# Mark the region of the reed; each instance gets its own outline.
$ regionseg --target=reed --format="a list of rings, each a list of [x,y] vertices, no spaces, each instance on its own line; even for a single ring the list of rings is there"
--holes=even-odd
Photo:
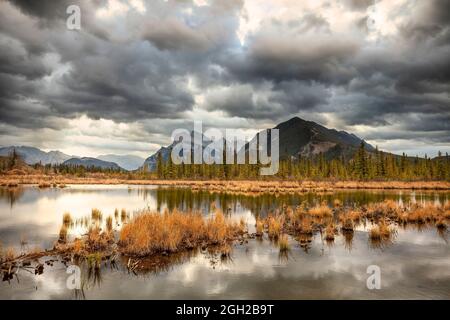
[[[282,234],[279,238],[278,240],[278,244],[280,252],[286,252],[290,250],[289,238],[288,237],[286,234]]]
[[[112,232],[113,230],[113,218],[110,216],[108,216],[106,220],[106,228],[108,232]]]
[[[63,224],[68,227],[69,226],[73,223],[73,220],[70,213],[68,212],[67,212],[63,214]]]
[[[238,223],[234,223],[226,219],[221,211],[216,211],[212,217],[206,219],[198,212],[187,212],[183,213],[175,210],[171,212],[162,213],[145,211],[137,215],[127,224],[121,230],[119,243],[124,253],[131,255],[144,256],[164,252],[174,252],[202,245],[211,245],[222,244],[235,239],[242,234],[242,228]]]
[[[333,204],[335,208],[339,208],[342,207],[342,202],[338,199],[334,199]]]
[[[126,221],[127,219],[127,213],[125,209],[122,209],[121,212],[121,221],[122,223]]]
[[[380,229],[378,225],[374,225],[369,231],[369,236],[372,241],[378,241],[382,239],[381,233]]]
[[[256,220],[256,226],[255,224],[256,230],[256,236],[260,237],[263,236],[264,230],[264,222],[259,219]]]
[[[309,218],[303,218],[298,226],[298,233],[308,235],[312,235],[313,233],[313,221]]]
[[[102,231],[98,225],[93,226],[91,225],[88,230],[87,234],[87,238],[85,242],[85,247],[88,252],[95,252],[104,250],[108,248],[110,244],[112,244],[114,240],[113,236],[111,233],[103,232]]]
[[[59,242],[61,243],[65,243],[67,242],[67,238],[68,232],[66,225],[62,225],[61,229],[60,227],[59,236]]]
[[[282,226],[282,222],[280,217],[275,217],[271,216],[267,219],[268,233],[269,238],[273,239],[277,239],[279,236],[281,232]]]
[[[330,241],[334,241],[336,232],[337,230],[335,225],[333,224],[331,224],[327,226],[325,230],[325,240]]]
[[[382,240],[390,240],[392,236],[395,232],[395,230],[389,226],[389,224],[383,219],[375,226],[370,229],[369,234],[370,239],[375,241]]]
[[[0,263],[3,263],[13,261],[17,256],[17,255],[16,251],[12,248],[10,247],[3,250],[1,246],[0,247]]]
[[[340,217],[341,227],[342,231],[349,232],[350,232],[354,231],[354,227],[355,227],[354,223],[350,216],[347,214],[344,215]]]
[[[309,213],[312,217],[323,218],[332,217],[333,215],[332,210],[325,204],[321,204],[321,205],[313,207],[314,208],[309,209]]]
[[[93,208],[91,212],[91,216],[92,220],[97,221],[101,221],[103,219],[103,215],[101,211],[99,209]]]

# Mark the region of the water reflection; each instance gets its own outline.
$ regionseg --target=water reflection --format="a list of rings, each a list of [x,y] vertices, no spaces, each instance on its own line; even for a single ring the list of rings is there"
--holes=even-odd
[[[371,241],[367,232],[373,224],[364,220],[354,231],[339,231],[332,242],[325,240],[322,233],[300,235],[295,238],[289,237],[289,251],[280,252],[276,243],[271,243],[266,236],[235,244],[229,248],[188,251],[173,255],[133,260],[123,257],[115,261],[69,261],[82,267],[82,289],[73,291],[66,288],[66,269],[68,261],[63,260],[47,264],[42,259],[38,262],[46,269],[39,276],[22,269],[16,277],[0,283],[0,299],[52,299],[56,298],[85,299],[165,299],[248,298],[252,299],[345,298],[447,298],[450,291],[450,253],[448,241],[449,231],[430,228],[426,224],[398,225],[398,232],[390,243]],[[70,186],[64,189],[25,187],[12,189],[0,188],[0,240],[4,246],[13,245],[23,252],[37,244],[44,248],[51,248],[58,235],[64,212],[70,212],[73,222],[70,226],[70,233],[84,233],[93,207],[103,212],[103,221],[109,216],[114,217],[115,225],[119,228],[126,218],[121,220],[122,209],[130,215],[143,208],[154,210],[199,210],[208,215],[212,206],[220,208],[234,219],[244,218],[249,225],[250,233],[254,232],[255,220],[288,205],[294,207],[304,202],[310,206],[324,202],[331,204],[337,199],[345,206],[356,206],[391,199],[405,206],[430,201],[448,204],[450,192],[346,191],[322,194],[258,195],[253,196],[192,191],[188,188],[143,187],[139,186]],[[374,292],[365,287],[366,269],[369,264],[379,265],[383,271],[382,290]]]
[[[341,191],[321,194],[313,193],[276,195],[272,194],[252,195],[242,195],[219,193],[212,193],[205,191],[193,191],[188,188],[175,188],[144,186],[137,186],[73,185],[63,189],[56,188],[40,189],[36,187],[0,188],[0,241],[6,246],[15,246],[19,251],[21,244],[25,243],[29,246],[51,247],[59,232],[64,213],[69,211],[74,221],[80,222],[79,227],[70,229],[74,236],[84,232],[83,219],[90,214],[92,208],[99,208],[102,212],[104,218],[115,215],[116,208],[120,213],[124,209],[131,216],[138,210],[146,208],[153,210],[177,209],[182,210],[199,210],[209,215],[212,205],[219,208],[236,220],[243,218],[253,232],[255,219],[259,217],[265,217],[270,213],[288,205],[294,207],[304,202],[308,205],[314,205],[325,201],[331,205],[337,198],[343,206],[358,206],[372,202],[379,202],[387,199],[391,199],[407,205],[416,202],[436,201],[442,204],[448,202],[450,192],[362,191]],[[346,246],[351,250],[351,235],[347,234]],[[307,240],[303,246],[307,252],[308,248]],[[119,226],[123,221],[115,218]]]

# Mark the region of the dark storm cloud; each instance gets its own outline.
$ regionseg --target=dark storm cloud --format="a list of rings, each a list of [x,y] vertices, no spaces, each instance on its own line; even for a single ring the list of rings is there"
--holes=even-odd
[[[361,125],[385,127],[386,131],[370,133],[371,138],[420,137],[435,142],[448,142],[450,117],[450,19],[449,0],[434,0],[407,4],[392,19],[398,19],[398,33],[386,35],[373,42],[366,40],[371,31],[367,28],[366,11],[372,0],[343,0],[339,2],[352,17],[353,30],[343,33],[336,32],[336,23],[341,17],[332,17],[323,10],[332,8],[332,3],[323,3],[320,9],[300,11],[289,18],[277,16],[262,21],[256,30],[248,32],[242,46],[237,35],[240,24],[252,18],[245,10],[244,1],[209,1],[209,5],[197,6],[191,1],[145,1],[146,12],[139,12],[125,1],[117,0],[126,10],[104,18],[97,16],[97,9],[112,10],[107,0],[89,1],[12,1],[0,3],[0,123],[18,129],[47,128],[60,129],[56,119],[74,119],[83,115],[96,119],[101,118],[130,123],[141,122],[146,131],[156,133],[156,140],[164,141],[171,129],[186,122],[186,113],[195,113],[194,106],[206,112],[222,111],[228,120],[234,117],[247,119],[249,124],[277,122],[298,114],[308,115],[312,119],[332,118],[346,127]],[[68,31],[65,25],[68,4],[80,4],[82,13],[82,30]],[[399,14],[407,11],[405,18]]]
[[[263,35],[251,40],[248,51],[244,57],[237,57],[229,62],[224,62],[230,72],[243,81],[265,80],[279,82],[292,80],[317,81],[322,82],[345,83],[352,79],[355,75],[348,63],[358,49],[358,44],[350,40],[342,39],[335,39],[331,36],[325,35],[317,37],[316,36],[293,38],[289,35],[285,36],[276,35],[270,36]]]

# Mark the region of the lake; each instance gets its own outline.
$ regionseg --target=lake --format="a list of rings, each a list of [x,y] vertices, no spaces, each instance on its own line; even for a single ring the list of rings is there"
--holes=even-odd
[[[305,242],[289,237],[291,249],[287,255],[280,255],[279,249],[265,236],[262,240],[249,239],[247,243],[234,243],[230,257],[225,258],[212,250],[195,250],[166,257],[160,257],[157,264],[148,260],[148,269],[129,273],[126,258],[114,264],[104,263],[98,272],[83,272],[83,291],[67,289],[66,262],[54,257],[43,257],[44,271],[40,276],[22,269],[12,280],[0,282],[0,299],[7,299],[243,299],[448,299],[450,295],[450,246],[448,242],[449,230],[439,232],[435,227],[418,227],[397,228],[397,233],[391,244],[373,247],[368,240],[368,225],[360,225],[351,236],[339,234],[332,245],[323,240],[320,234],[316,234]],[[262,216],[285,205],[295,206],[305,201],[310,204],[331,203],[337,198],[346,206],[356,206],[391,199],[403,204],[430,201],[443,204],[450,200],[450,192],[413,191],[343,191],[320,194],[261,195],[255,196],[212,193],[205,191],[192,191],[187,188],[172,188],[151,186],[103,185],[70,185],[65,188],[41,189],[32,185],[12,189],[0,188],[0,241],[3,247],[13,247],[19,252],[35,247],[50,248],[58,237],[64,212],[69,212],[76,221],[90,215],[92,207],[100,209],[104,216],[113,215],[115,209],[124,209],[131,215],[145,208],[162,211],[166,209],[199,210],[208,215],[213,204],[233,219],[245,219],[250,232],[254,231],[255,217]],[[381,289],[368,289],[366,282],[370,275],[366,272],[369,266],[379,266]],[[70,230],[71,237],[83,234],[86,229],[80,224]],[[116,229],[120,229],[121,221],[115,223]]]

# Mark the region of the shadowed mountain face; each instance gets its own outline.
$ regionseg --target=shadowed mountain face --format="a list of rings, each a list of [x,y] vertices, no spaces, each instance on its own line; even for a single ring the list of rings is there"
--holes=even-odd
[[[356,136],[343,131],[338,131],[334,129],[329,129],[314,122],[295,117],[287,121],[279,124],[274,129],[279,129],[279,142],[280,158],[297,157],[309,157],[322,153],[328,159],[337,158],[343,156],[347,159],[352,157],[363,141],[367,151],[375,151],[375,148]],[[163,162],[167,162],[172,149],[179,142],[173,142],[170,146],[161,148],[154,154],[145,160],[144,165],[151,171],[155,171],[158,156],[161,152]],[[211,141],[204,137],[203,144],[203,150]],[[248,150],[248,143],[245,148]],[[257,135],[252,139],[257,139]],[[268,145],[270,151],[270,143]]]
[[[7,156],[12,153],[15,148],[17,153],[26,163],[30,165],[40,163],[43,165],[50,164],[60,164],[72,157],[59,151],[55,151],[45,152],[37,148],[24,146],[11,146],[7,147],[0,148],[0,156]]]
[[[364,142],[367,151],[375,151],[375,148],[356,136],[343,131],[338,131],[334,129],[330,129],[311,121],[307,121],[297,117],[291,119],[276,126],[275,129],[279,129],[279,136],[280,140],[279,145],[281,158],[292,157],[307,157],[317,155],[321,153],[328,159],[344,156],[348,159],[353,156],[357,148]]]
[[[93,167],[105,169],[112,169],[117,170],[122,169],[120,166],[113,162],[109,162],[100,160],[95,158],[84,157],[82,158],[72,158],[64,162],[63,164],[66,165],[80,166],[87,167]]]

